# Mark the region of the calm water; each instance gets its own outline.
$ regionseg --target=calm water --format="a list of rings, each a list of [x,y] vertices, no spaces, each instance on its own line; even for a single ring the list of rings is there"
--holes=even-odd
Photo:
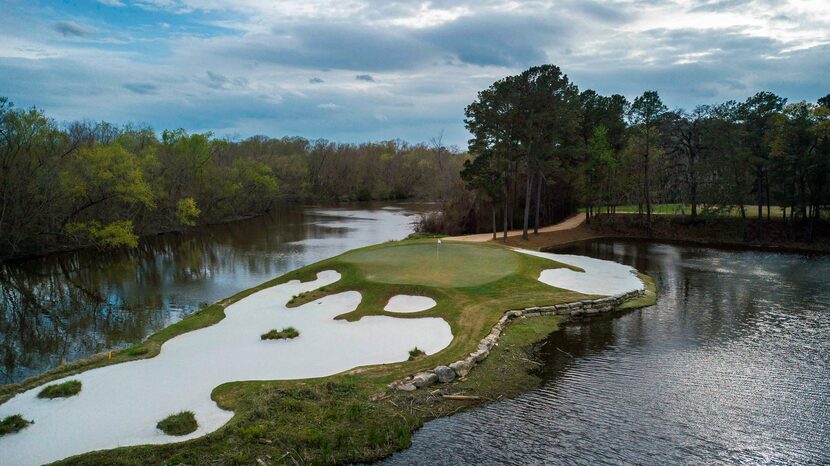
[[[570,326],[548,338],[542,349],[544,386],[518,398],[428,423],[413,437],[413,447],[387,460],[391,464],[742,464],[830,464],[830,257],[813,257],[791,254],[727,251],[638,242],[596,241],[569,248],[567,252],[614,260],[637,267],[657,280],[660,295],[656,306],[619,317]]]
[[[413,204],[394,206],[358,206],[335,208],[284,206],[269,216],[210,227],[191,234],[163,235],[143,242],[139,248],[127,254],[104,254],[86,251],[0,266],[0,383],[10,383],[40,373],[59,364],[61,360],[70,361],[112,348],[128,346],[204,306],[292,270],[354,248],[405,237],[412,231],[413,212],[423,212],[426,206]]]

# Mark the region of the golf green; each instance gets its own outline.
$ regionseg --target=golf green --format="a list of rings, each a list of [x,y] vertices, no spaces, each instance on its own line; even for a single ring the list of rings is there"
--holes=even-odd
[[[366,280],[383,283],[419,285],[447,288],[456,288],[473,286],[489,283],[516,272],[519,265],[519,254],[500,247],[451,243],[435,243],[396,244],[377,248],[360,250],[344,255],[341,260],[357,265]]]

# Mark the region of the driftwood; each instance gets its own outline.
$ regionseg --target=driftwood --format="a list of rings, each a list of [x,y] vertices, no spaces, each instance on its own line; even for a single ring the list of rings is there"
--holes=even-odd
[[[474,401],[485,400],[485,398],[479,396],[457,395],[443,395],[441,396],[445,399],[451,400],[466,401]]]

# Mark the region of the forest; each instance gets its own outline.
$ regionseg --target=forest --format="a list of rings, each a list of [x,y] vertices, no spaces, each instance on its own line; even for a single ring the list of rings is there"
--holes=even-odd
[[[533,230],[583,208],[588,221],[598,213],[615,213],[620,206],[634,206],[648,231],[656,205],[677,204],[688,206],[682,213],[692,218],[710,215],[734,215],[763,228],[763,220],[777,219],[811,231],[814,222],[826,214],[830,200],[830,94],[814,102],[792,102],[771,92],[759,92],[744,100],[670,111],[656,91],[647,91],[630,101],[621,95],[604,96],[592,90],[580,91],[556,65],[543,65],[499,80],[478,93],[477,99],[466,108],[466,126],[472,135],[469,145],[470,157],[461,172],[467,191],[454,191],[443,212],[426,219],[421,226],[424,230],[451,233],[501,231],[521,227],[524,238]]]
[[[82,121],[59,124],[37,108],[21,109],[0,97],[0,257],[7,258],[77,247],[119,248],[136,246],[140,236],[183,229],[262,214],[279,202],[397,200],[413,199],[438,201],[438,209],[420,220],[419,231],[452,234],[522,229],[524,234],[583,209],[587,218],[634,206],[648,230],[656,207],[679,203],[690,218],[728,213],[756,223],[762,236],[763,220],[779,219],[811,232],[815,221],[827,215],[830,198],[830,94],[813,102],[792,102],[771,92],[759,92],[745,99],[670,111],[656,91],[647,91],[631,101],[619,94],[606,96],[589,89],[582,91],[555,65],[543,65],[494,82],[465,109],[465,124],[471,135],[467,152],[447,149],[439,137],[415,146],[400,141],[348,144],[294,137],[272,138],[260,135],[237,141],[179,129],[157,132],[148,126]]]
[[[279,202],[396,200],[401,199],[442,199],[446,191],[461,184],[458,174],[466,155],[444,147],[439,136],[428,144],[410,145],[399,140],[355,145],[291,137],[274,139],[259,135],[240,141],[218,138],[210,134],[189,134],[183,130],[164,130],[159,136],[151,127],[132,125],[118,126],[105,122],[79,121],[59,124],[38,108],[18,109],[6,98],[0,100],[0,259],[86,246],[104,249],[135,247],[141,235],[172,231],[262,214]]]

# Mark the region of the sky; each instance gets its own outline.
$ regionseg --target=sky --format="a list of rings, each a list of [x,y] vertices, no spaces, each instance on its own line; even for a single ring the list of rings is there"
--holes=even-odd
[[[0,93],[20,107],[38,106],[59,122],[81,119],[150,124],[156,130],[180,128],[238,139],[260,134],[273,137],[292,136],[348,142],[400,139],[415,143],[443,137],[443,143],[465,148],[469,136],[463,125],[464,107],[495,80],[547,62],[558,65],[581,90],[591,88],[603,94],[622,94],[632,99],[646,90],[657,90],[670,108],[686,108],[733,99],[741,100],[763,89],[775,92],[793,101],[814,101],[830,92],[830,0],[590,0],[516,1],[494,0],[450,1],[310,0],[102,0],[70,1],[0,0]]]

